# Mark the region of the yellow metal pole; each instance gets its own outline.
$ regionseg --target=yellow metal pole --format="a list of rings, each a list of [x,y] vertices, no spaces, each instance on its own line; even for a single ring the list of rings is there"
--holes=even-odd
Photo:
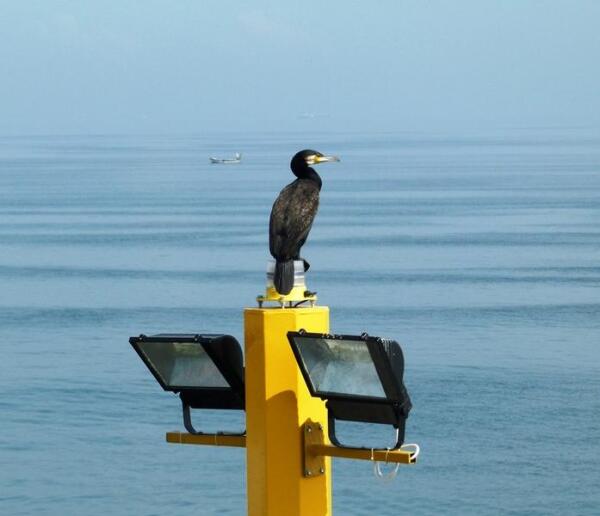
[[[304,456],[303,425],[309,419],[322,425],[326,434],[327,414],[324,402],[310,396],[287,340],[287,332],[302,329],[310,332],[329,333],[329,309],[324,307],[286,309],[276,308],[247,308],[244,313],[245,327],[245,351],[247,484],[248,516],[319,516],[331,514],[331,467],[329,457],[324,460],[324,471],[305,478],[303,467]]]

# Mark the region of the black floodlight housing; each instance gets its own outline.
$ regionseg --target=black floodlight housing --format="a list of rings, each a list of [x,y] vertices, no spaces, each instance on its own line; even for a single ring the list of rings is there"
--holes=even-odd
[[[343,446],[335,436],[335,420],[339,420],[392,425],[396,430],[396,445],[391,449],[397,449],[404,443],[405,421],[412,406],[409,395],[403,383],[404,359],[400,345],[395,341],[363,334],[359,336],[310,333],[301,330],[297,332],[287,332],[292,349],[311,395],[325,400],[328,411],[330,441],[337,446]]]
[[[165,391],[178,392],[182,402],[184,425],[189,433],[202,434],[193,427],[191,420],[190,409],[232,409],[245,410],[245,404],[243,354],[239,343],[233,336],[218,334],[160,334],[149,336],[143,335],[132,337],[128,340],[155,378]]]

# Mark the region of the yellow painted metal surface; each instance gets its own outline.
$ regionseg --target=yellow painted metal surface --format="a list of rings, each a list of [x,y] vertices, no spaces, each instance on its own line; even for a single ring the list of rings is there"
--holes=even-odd
[[[318,455],[350,459],[372,460],[380,462],[407,464],[413,464],[416,462],[413,457],[414,452],[410,452],[401,450],[390,450],[390,451],[379,449],[372,450],[368,449],[352,448],[344,448],[331,445],[314,445],[309,447],[310,453]]]
[[[330,459],[324,460],[324,474],[304,478],[303,424],[310,419],[321,424],[326,430],[327,414],[324,402],[310,396],[294,357],[287,336],[287,332],[302,329],[312,332],[329,333],[329,311],[327,307],[285,309],[275,308],[249,308],[244,311],[245,329],[245,372],[246,394],[248,516],[319,516],[331,514],[331,468]]]
[[[206,445],[238,447],[246,447],[246,436],[227,435],[217,434],[204,434],[198,435],[180,432],[167,432],[166,437],[166,441],[170,443],[181,444]]]
[[[309,419],[303,426],[303,475],[306,477],[313,477],[319,475],[325,474],[325,464],[326,456],[313,452],[313,446],[323,444],[324,436],[321,423],[315,423]]]

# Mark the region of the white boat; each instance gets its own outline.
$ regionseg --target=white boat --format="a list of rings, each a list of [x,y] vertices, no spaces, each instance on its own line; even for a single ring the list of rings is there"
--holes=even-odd
[[[220,158],[210,157],[209,159],[212,164],[233,164],[240,163],[241,161],[241,154],[238,152],[236,152],[234,158]]]

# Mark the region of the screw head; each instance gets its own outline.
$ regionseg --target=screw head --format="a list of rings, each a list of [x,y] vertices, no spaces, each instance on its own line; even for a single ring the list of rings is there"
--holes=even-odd
[[[307,426],[307,432],[310,432],[308,433],[312,432],[312,428],[311,426]]]
[[[324,472],[324,468],[320,468],[319,471],[321,474],[324,474],[325,470]]]
[[[305,476],[311,476],[312,474],[313,473],[309,470],[305,470]]]

